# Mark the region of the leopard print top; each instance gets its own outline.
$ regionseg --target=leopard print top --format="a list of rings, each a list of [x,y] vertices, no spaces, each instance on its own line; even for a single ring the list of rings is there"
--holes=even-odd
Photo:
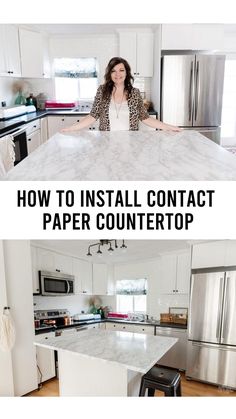
[[[133,88],[129,97],[127,100],[129,109],[129,130],[135,131],[139,129],[139,120],[141,121],[149,118],[149,114],[143,104],[143,100],[140,93],[139,89]],[[103,84],[98,89],[95,98],[90,114],[93,117],[97,120],[99,118],[99,130],[106,131],[110,131],[109,110],[110,102],[111,98],[104,100],[102,97]]]

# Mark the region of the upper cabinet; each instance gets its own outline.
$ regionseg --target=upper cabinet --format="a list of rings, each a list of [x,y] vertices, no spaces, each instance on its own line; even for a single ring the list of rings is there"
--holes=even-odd
[[[92,271],[92,264],[89,262],[80,259],[74,258],[72,258],[72,272],[75,277],[75,294],[87,294],[89,295],[93,293]]]
[[[119,55],[123,58],[127,60],[131,67],[131,73],[136,77],[153,77],[153,32],[119,32]]]
[[[42,34],[40,33],[21,28],[19,29],[20,45],[21,59],[22,77],[37,78],[49,77],[48,70],[47,68],[47,74],[45,74],[45,57],[46,59],[45,50],[45,40]]]
[[[164,50],[184,50],[182,49],[191,50],[222,50],[224,46],[224,32],[223,25],[219,24],[163,24],[162,27],[162,43],[161,48]]]
[[[43,270],[41,271],[58,272],[67,274],[72,275],[72,258],[69,256],[60,254],[49,250],[31,246],[31,253],[32,265],[33,273],[32,271],[33,283],[33,293],[39,293],[39,280],[38,271]]]
[[[218,267],[223,266],[227,267],[228,266],[236,266],[236,240],[229,240],[227,241],[222,241],[203,243],[197,244],[193,246],[192,259],[192,269]]]
[[[187,253],[164,255],[161,257],[160,274],[160,279],[159,288],[161,294],[188,294],[189,290],[190,280],[190,255],[187,251]]]
[[[103,263],[102,264],[94,263],[93,266],[93,294],[98,295],[113,295],[114,293],[113,269],[113,267]]]
[[[21,76],[20,53],[19,43],[18,30],[17,26],[11,25],[0,25],[0,76],[6,76],[17,77]]]

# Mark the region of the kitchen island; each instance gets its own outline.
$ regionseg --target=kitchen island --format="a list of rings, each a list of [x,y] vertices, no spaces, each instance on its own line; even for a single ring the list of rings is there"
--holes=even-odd
[[[59,392],[60,396],[138,396],[141,377],[145,373],[177,342],[177,338],[161,337],[136,333],[108,331],[92,329],[87,331],[81,331],[75,336],[62,336],[45,338],[39,335],[35,337],[35,345],[58,351],[59,385]]]
[[[73,134],[56,134],[43,144],[15,167],[9,171],[3,180],[50,180],[105,181],[129,181],[191,180],[195,181],[212,180],[236,180],[236,156],[219,146],[196,131],[185,130],[178,133],[157,131],[120,131],[114,132],[88,131],[84,130]]]

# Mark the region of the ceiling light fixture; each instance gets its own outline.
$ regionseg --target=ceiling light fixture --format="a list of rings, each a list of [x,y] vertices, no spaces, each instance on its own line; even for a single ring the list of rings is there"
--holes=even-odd
[[[118,248],[117,240],[111,239],[113,240],[101,240],[97,243],[96,243],[89,245],[88,249],[87,256],[92,256],[91,249],[92,247],[97,246],[98,246],[98,250],[97,250],[96,254],[101,257],[103,253],[102,252],[101,247],[106,246],[108,246],[108,249],[107,249],[110,255],[113,255],[114,250]],[[127,247],[125,244],[124,240],[122,240],[122,244],[120,247],[120,249],[124,251],[125,249],[126,251]],[[113,242],[113,246],[112,248],[112,244]]]

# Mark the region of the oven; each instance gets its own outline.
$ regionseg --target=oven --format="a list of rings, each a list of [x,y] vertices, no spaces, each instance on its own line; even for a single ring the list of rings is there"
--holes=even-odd
[[[12,137],[15,147],[14,152],[15,150],[15,159],[14,166],[21,162],[24,158],[28,156],[27,143],[26,127],[25,126],[21,128],[18,128],[8,133],[12,136]]]

